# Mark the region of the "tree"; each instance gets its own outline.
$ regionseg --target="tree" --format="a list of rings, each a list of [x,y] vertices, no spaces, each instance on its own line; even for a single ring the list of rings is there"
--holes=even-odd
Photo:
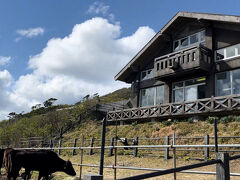
[[[36,104],[36,105],[31,107],[32,110],[35,110],[40,108],[41,106],[41,104]]]
[[[44,107],[49,108],[47,107],[51,107],[53,103],[58,99],[55,98],[51,98],[43,102]]]
[[[8,115],[9,119],[15,119],[17,114],[15,113],[17,112],[10,112]]]
[[[90,96],[88,93],[84,98],[83,96],[83,101],[88,101]]]

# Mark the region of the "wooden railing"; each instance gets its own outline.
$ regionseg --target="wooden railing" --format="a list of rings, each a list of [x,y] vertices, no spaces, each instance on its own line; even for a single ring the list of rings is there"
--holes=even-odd
[[[107,114],[107,120],[110,121],[134,120],[142,119],[161,118],[170,118],[176,116],[182,116],[199,115],[203,114],[210,115],[216,113],[225,112],[223,113],[234,111],[239,111],[240,109],[240,94],[236,95],[224,96],[218,97],[214,97],[196,100],[197,101],[187,101],[176,103],[172,103],[164,104],[153,106],[134,108],[115,111],[109,111]]]
[[[167,76],[172,75],[178,73],[178,74],[185,71],[183,70],[188,70],[195,69],[197,68],[201,70],[208,71],[211,66],[211,50],[207,48],[202,45],[197,45],[192,47],[175,52],[156,58],[155,61],[154,65],[155,77]]]

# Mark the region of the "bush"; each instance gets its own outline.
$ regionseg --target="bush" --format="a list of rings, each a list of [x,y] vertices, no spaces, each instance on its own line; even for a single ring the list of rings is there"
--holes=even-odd
[[[137,121],[133,122],[132,121],[132,126],[136,126],[137,125]]]
[[[162,121],[163,126],[170,126],[172,124],[171,119],[170,119],[166,121]]]
[[[208,123],[213,124],[214,124],[215,119],[218,120],[218,118],[216,117],[208,117],[207,120]]]
[[[192,117],[191,117],[187,119],[188,124],[189,123],[193,123],[194,122]]]
[[[226,117],[222,117],[220,120],[221,123],[225,123],[225,124],[233,121],[233,117],[231,116],[224,116]]]
[[[240,116],[237,116],[235,119],[236,122],[240,122]]]
[[[173,122],[175,124],[179,123],[179,120],[178,119],[174,119]]]

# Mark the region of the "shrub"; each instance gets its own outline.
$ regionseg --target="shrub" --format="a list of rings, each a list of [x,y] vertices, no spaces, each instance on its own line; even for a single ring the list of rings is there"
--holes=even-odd
[[[233,121],[233,117],[231,116],[225,116],[221,118],[220,121],[221,123],[225,123],[225,124]]]
[[[132,126],[136,126],[137,125],[137,121],[136,121],[132,123]]]
[[[170,126],[172,124],[171,120],[166,120],[168,121],[162,121],[163,126]]]
[[[178,119],[174,119],[173,122],[175,124],[176,124],[180,121]]]
[[[240,122],[240,116],[237,116],[235,119],[236,122]]]
[[[213,124],[214,124],[215,119],[218,120],[218,118],[216,117],[208,117],[207,120],[208,123]]]
[[[191,117],[187,119],[188,124],[189,123],[193,123],[194,122],[192,117]]]

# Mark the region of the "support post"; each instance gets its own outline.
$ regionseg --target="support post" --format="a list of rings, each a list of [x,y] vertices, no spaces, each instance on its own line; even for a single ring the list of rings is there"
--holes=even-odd
[[[138,153],[138,148],[136,148],[138,147],[134,148],[134,157],[137,157]],[[133,144],[137,146],[138,146],[138,137],[136,137]]]
[[[169,147],[166,147],[164,156],[165,160],[168,160],[169,158]],[[165,139],[165,145],[169,145],[169,136],[166,136]]]
[[[99,175],[103,175],[104,161],[105,144],[105,140],[106,126],[106,118],[103,119],[102,127],[102,131],[101,144],[101,153],[100,162]]]
[[[204,159],[206,162],[209,158],[209,147],[205,147],[207,148],[204,148]],[[209,145],[209,136],[207,133],[204,137],[204,143],[205,145]]]
[[[214,132],[215,146],[215,153],[218,153],[218,140],[217,127],[217,120],[215,117],[214,124]]]
[[[113,148],[110,148],[109,151],[109,157],[113,156]],[[111,138],[110,145],[110,146],[114,146],[114,138]]]
[[[222,161],[221,163],[217,163],[216,166],[216,180],[230,180],[230,176],[229,163],[229,154],[227,153],[216,153],[216,159],[218,159]]]
[[[77,138],[74,139],[73,147],[75,148],[77,143]],[[76,153],[76,149],[73,149],[72,151],[72,155],[73,157]]]
[[[90,147],[93,147],[95,138],[93,137],[91,138]],[[90,149],[89,151],[89,155],[93,155],[93,149]]]

